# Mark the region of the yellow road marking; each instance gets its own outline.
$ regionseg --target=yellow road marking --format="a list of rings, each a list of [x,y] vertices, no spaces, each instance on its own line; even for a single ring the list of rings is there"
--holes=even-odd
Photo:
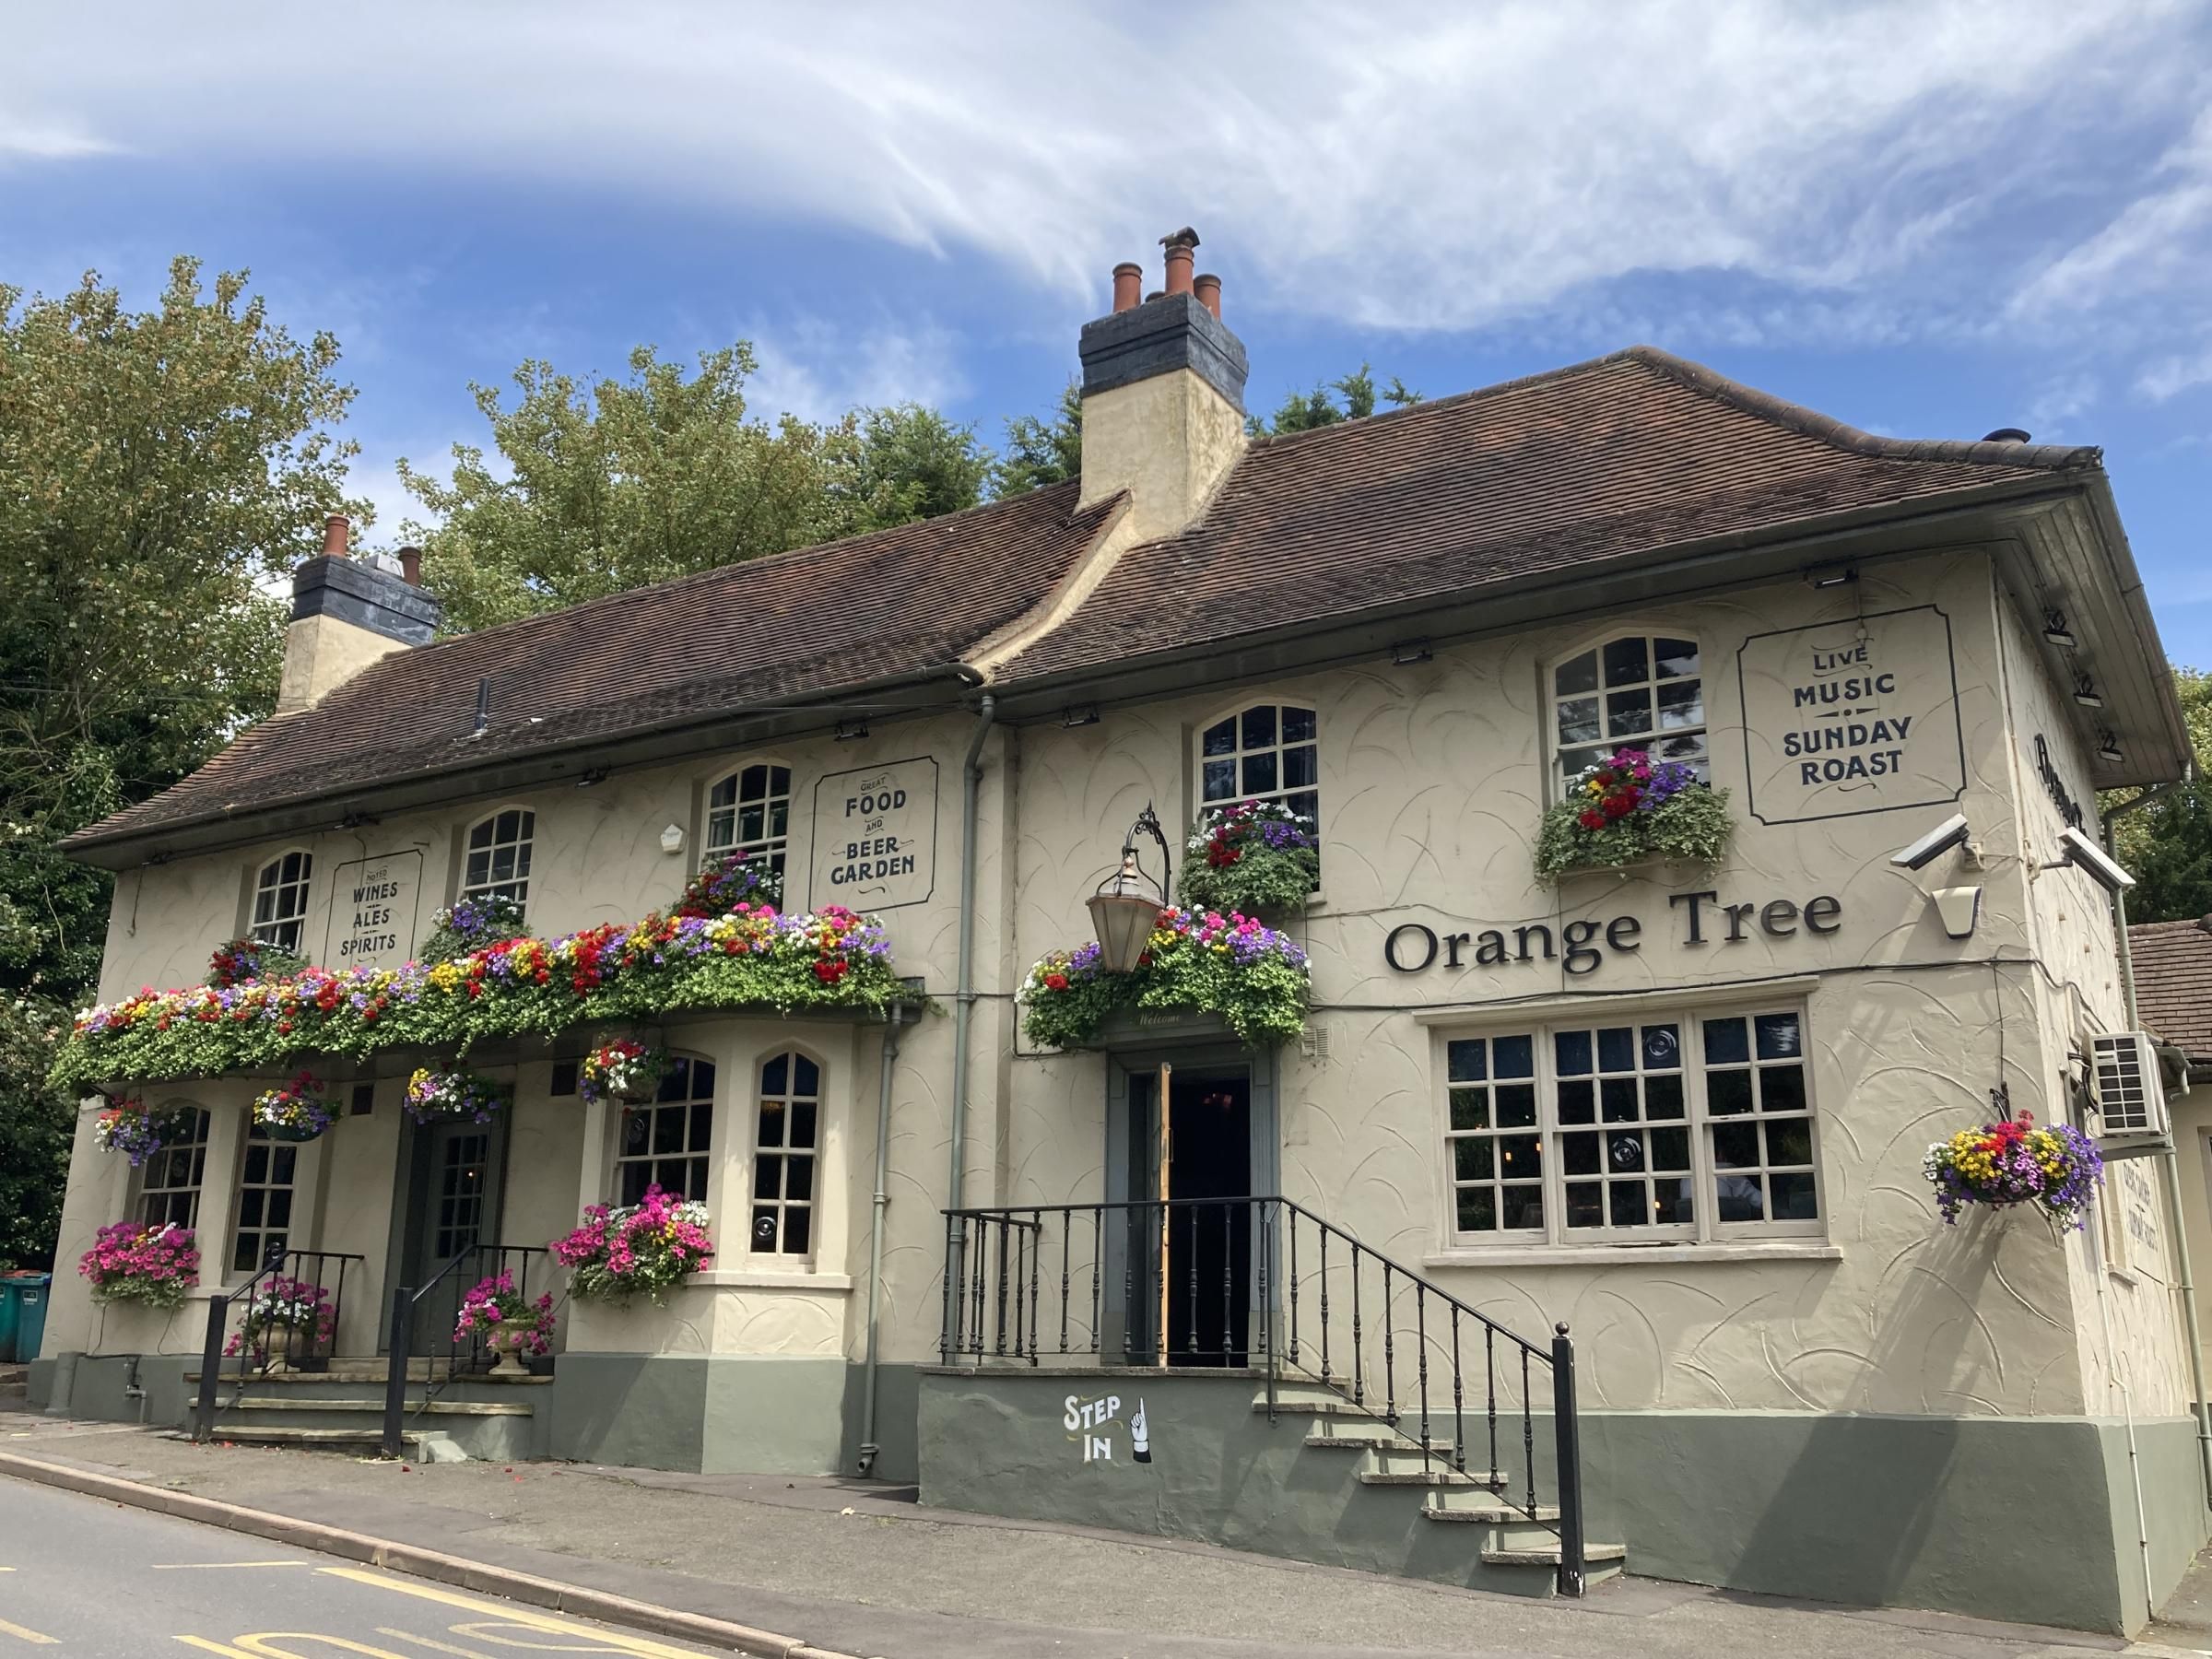
[[[10,1622],[0,1618],[0,1633],[29,1644],[49,1645],[58,1645],[58,1639]]]
[[[344,1637],[315,1632],[268,1632],[239,1635],[236,1639],[238,1649],[218,1649],[218,1652],[242,1653],[248,1659],[314,1659],[312,1654],[300,1653],[269,1645],[276,1641],[315,1643],[318,1649],[333,1649],[341,1653],[363,1655],[367,1659],[408,1659],[387,1649],[369,1646]]]
[[[287,1560],[237,1561],[221,1561],[164,1564],[153,1564],[151,1570],[159,1571],[215,1569],[229,1568],[296,1568],[310,1565],[306,1560]]]
[[[492,1655],[486,1655],[477,1650],[461,1648],[432,1639],[413,1634],[388,1627],[378,1627],[376,1634],[411,1643],[462,1659],[493,1659]]]
[[[254,1655],[249,1654],[239,1649],[209,1640],[191,1635],[181,1635],[173,1638],[182,1643],[221,1655],[228,1659],[255,1659]]]
[[[541,1633],[581,1637],[606,1643],[614,1653],[636,1655],[641,1659],[698,1659],[697,1650],[680,1649],[642,1637],[608,1630],[596,1630],[516,1605],[496,1605],[441,1589],[357,1568],[324,1567],[321,1572],[456,1607]]]

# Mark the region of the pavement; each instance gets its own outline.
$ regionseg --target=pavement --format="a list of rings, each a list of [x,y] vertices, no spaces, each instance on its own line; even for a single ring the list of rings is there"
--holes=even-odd
[[[1585,1602],[1537,1601],[1274,1559],[1200,1544],[934,1511],[912,1502],[912,1490],[852,1480],[687,1475],[564,1464],[407,1465],[291,1450],[193,1444],[140,1429],[0,1411],[0,1454],[190,1494],[661,1608],[771,1631],[835,1653],[898,1659],[1885,1659],[1893,1654],[1949,1659],[2078,1659],[2094,1653],[2169,1655],[2212,1652],[2212,1566],[2204,1567],[2203,1623],[2186,1591],[2144,1642],[1909,1611],[1852,1609],[1629,1577],[1599,1585]],[[96,1599],[122,1580],[113,1553],[83,1549],[82,1594]],[[5,1613],[14,1583],[0,1572],[0,1617]],[[228,1540],[255,1559],[265,1545]]]

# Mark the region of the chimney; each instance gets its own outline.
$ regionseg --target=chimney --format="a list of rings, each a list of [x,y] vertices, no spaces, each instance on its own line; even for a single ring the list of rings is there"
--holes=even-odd
[[[291,620],[287,630],[277,711],[283,713],[311,707],[381,656],[432,640],[442,616],[439,602],[418,587],[419,549],[401,549],[404,577],[348,555],[349,525],[344,515],[332,514],[325,523],[322,553],[302,562],[294,574]]]
[[[1085,325],[1081,333],[1083,453],[1081,500],[1087,505],[1126,490],[1132,500],[1126,533],[1140,541],[1178,534],[1197,521],[1213,491],[1241,454],[1245,441],[1241,398],[1248,370],[1243,345],[1219,320],[1219,278],[1192,276],[1197,233],[1187,228],[1161,239],[1166,259],[1166,288],[1136,303],[1143,271],[1129,264],[1115,266],[1113,312]]]

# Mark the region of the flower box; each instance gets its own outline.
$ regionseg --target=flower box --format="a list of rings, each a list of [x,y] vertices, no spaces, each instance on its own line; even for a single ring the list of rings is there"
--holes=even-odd
[[[1726,793],[1711,790],[1686,763],[1654,762],[1644,749],[1622,748],[1602,762],[1585,769],[1567,788],[1565,798],[1542,817],[1535,857],[1539,875],[1555,881],[1571,873],[1587,870],[1628,871],[1658,861],[1687,861],[1710,865],[1724,857],[1735,828]]]
[[[703,1204],[679,1198],[655,1184],[648,1187],[638,1205],[618,1208],[600,1204],[586,1206],[582,1226],[550,1246],[555,1258],[571,1270],[571,1294],[582,1299],[625,1303],[641,1291],[656,1303],[665,1301],[672,1290],[712,1260],[715,1250],[707,1229],[708,1214]]]
[[[171,1224],[158,1226],[124,1220],[99,1229],[93,1247],[80,1258],[79,1274],[89,1281],[92,1298],[98,1302],[135,1301],[156,1309],[171,1310],[181,1305],[190,1288],[198,1282],[199,1255],[194,1230]]]
[[[1312,819],[1295,814],[1279,802],[1247,800],[1207,809],[1185,841],[1185,853],[1177,882],[1177,897],[1191,911],[1276,917],[1294,912],[1316,891],[1319,881],[1319,857]]]
[[[1117,1015],[1216,1016],[1241,1042],[1254,1048],[1280,1044],[1302,1030],[1311,994],[1310,969],[1302,947],[1253,917],[1163,908],[1144,956],[1131,973],[1112,974],[1101,968],[1097,943],[1049,956],[1033,967],[1018,995],[1029,1040],[1043,1047],[1068,1049],[1093,1044]]]

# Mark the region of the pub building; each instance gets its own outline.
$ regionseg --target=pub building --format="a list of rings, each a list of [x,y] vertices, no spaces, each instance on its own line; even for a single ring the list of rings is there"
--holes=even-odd
[[[1293,437],[1247,435],[1244,352],[1187,240],[1171,241],[1163,293],[1120,266],[1111,312],[1084,327],[1081,477],[941,519],[730,567],[451,639],[414,569],[349,553],[342,522],[296,575],[280,708],[189,779],[65,843],[117,877],[100,1004],[203,982],[215,946],[248,935],[341,975],[393,969],[423,952],[441,908],[503,898],[538,940],[666,912],[688,877],[736,850],[782,877],[783,912],[874,917],[888,958],[822,947],[819,995],[685,999],[451,1043],[373,1039],[236,1063],[88,1061],[36,1401],[80,1417],[166,1421],[236,1442],[377,1441],[382,1401],[412,1456],[540,1456],[689,1470],[873,1474],[946,1506],[1157,1533],[1497,1590],[1577,1594],[1614,1572],[2117,1631],[2138,1628],[2208,1532],[2170,1143],[2111,1132],[2094,1057],[2135,1025],[2096,841],[2098,791],[2178,779],[2190,759],[2182,714],[2098,449],[1873,437],[1648,347]],[[2117,1156],[2079,1230],[2027,1204],[1939,1216],[1927,1147],[2005,1114],[2082,1129]],[[1205,813],[1272,802],[1313,826],[1313,889],[1256,924],[1159,917]],[[1547,876],[1537,866],[1547,816],[1623,747],[1699,806],[1717,841]],[[696,1202],[715,1253],[659,1300],[578,1295],[546,1244],[654,1186]],[[199,1280],[177,1308],[92,1296],[76,1259],[119,1220],[193,1228]],[[461,1293],[503,1268],[556,1304],[548,1354],[515,1369],[451,1330]],[[222,1341],[266,1296],[272,1262],[327,1312],[284,1353]],[[627,1034],[669,1056],[645,1100],[579,1087],[594,1047]],[[305,1067],[336,1114],[312,1139],[272,1135],[251,1104]],[[458,1063],[506,1092],[488,1113],[410,1113],[410,1077]],[[135,1166],[99,1138],[112,1100],[163,1123],[164,1144]],[[331,991],[398,1021],[416,991]]]

